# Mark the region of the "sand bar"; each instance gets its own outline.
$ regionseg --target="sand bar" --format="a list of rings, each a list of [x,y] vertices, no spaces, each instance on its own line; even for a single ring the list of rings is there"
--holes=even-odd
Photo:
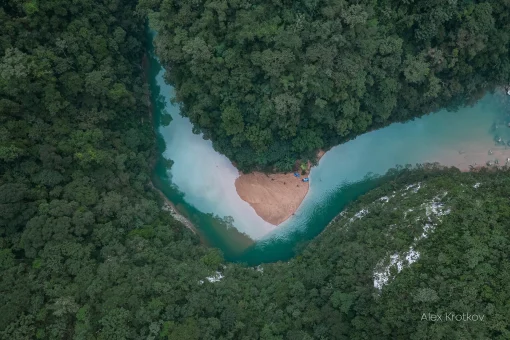
[[[235,180],[235,185],[237,192],[242,199],[250,204],[258,215],[264,220],[274,225],[278,225],[290,217],[296,211],[308,192],[309,184],[302,181],[302,177],[296,178],[293,173],[283,174],[266,174],[258,172],[254,172],[249,174],[243,174]]]
[[[258,215],[264,220],[274,225],[278,225],[293,215],[299,207],[309,190],[309,184],[302,182],[302,178],[308,175],[297,178],[292,173],[284,174],[266,174],[258,172],[240,175],[235,182],[237,192],[242,199],[250,204]],[[443,165],[456,167],[463,171],[468,171],[486,166],[491,167],[506,165],[510,155],[510,147],[504,145],[496,146],[488,144],[482,145],[475,145],[465,146],[465,150],[457,150],[453,149],[447,150],[435,159],[424,160],[424,162],[438,162]],[[323,156],[325,152],[321,151],[318,158]]]
[[[311,162],[308,161],[307,174],[295,178],[294,173],[285,173],[267,174],[259,172],[255,172],[247,174],[242,174],[236,179],[235,184],[236,190],[239,196],[250,205],[263,220],[274,225],[279,225],[293,215],[299,207],[309,190],[309,183],[301,181],[307,177],[311,167]],[[325,154],[325,150],[319,150],[317,154],[317,162]]]
[[[483,167],[492,167],[509,165],[507,161],[510,157],[510,148],[506,146],[494,146],[490,148],[485,147],[485,148],[479,146],[477,147],[473,147],[466,150],[460,150],[455,154],[451,154],[446,157],[441,157],[435,161],[443,165],[456,167],[462,171],[468,171]]]

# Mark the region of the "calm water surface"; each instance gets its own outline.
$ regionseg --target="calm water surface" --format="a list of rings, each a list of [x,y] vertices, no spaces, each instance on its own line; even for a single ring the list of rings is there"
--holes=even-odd
[[[310,176],[310,191],[294,216],[277,227],[262,220],[248,204],[238,197],[233,183],[240,174],[227,158],[214,150],[211,142],[192,132],[192,126],[188,119],[180,116],[179,107],[171,103],[173,88],[164,82],[164,71],[156,58],[152,57],[149,72],[152,102],[154,109],[154,125],[158,135],[158,142],[162,157],[155,168],[153,181],[177,207],[185,215],[198,227],[205,242],[222,250],[227,260],[246,262],[253,265],[287,259],[293,256],[299,246],[317,236],[334,217],[350,202],[377,185],[380,180],[379,176],[397,165],[413,164],[439,161],[445,165],[459,158],[459,151],[476,148],[486,153],[489,148],[495,148],[495,135],[501,136],[506,141],[510,140],[510,128],[506,127],[509,109],[506,97],[496,95],[488,95],[475,106],[455,112],[440,111],[404,124],[397,123],[376,131],[364,134],[351,141],[333,148],[325,154],[318,165],[312,169]],[[164,126],[170,115],[172,122]],[[174,161],[170,168],[168,160]]]

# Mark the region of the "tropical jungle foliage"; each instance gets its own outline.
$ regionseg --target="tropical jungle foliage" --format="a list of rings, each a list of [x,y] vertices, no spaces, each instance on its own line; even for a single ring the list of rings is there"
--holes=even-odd
[[[181,112],[192,120],[196,130],[213,141],[215,148],[234,161],[243,170],[251,170],[256,167],[269,170],[290,170],[298,158],[314,160],[317,149],[331,147],[370,130],[399,121],[405,121],[444,107],[454,108],[471,103],[496,86],[510,83],[509,41],[510,37],[510,3],[505,0],[484,1],[452,0],[401,1],[397,0],[363,1],[339,0],[274,0],[270,1],[226,0],[141,0],[141,7],[152,11],[150,24],[158,31],[157,44],[158,55],[168,68],[168,79],[176,87],[176,100],[182,105]]]
[[[150,186],[150,163],[154,156],[154,136],[147,103],[147,88],[143,78],[144,10],[135,10],[136,1],[106,1],[74,0],[32,1],[2,0],[0,18],[0,339],[18,340],[33,339],[208,339],[263,340],[336,339],[509,339],[510,222],[510,177],[508,171],[469,173],[421,168],[390,174],[393,179],[352,205],[297,257],[286,263],[266,264],[254,269],[224,262],[219,251],[200,245],[198,237],[163,211],[157,195]],[[390,281],[380,290],[374,287],[373,271],[393,254],[405,253],[411,245],[421,254],[418,261],[398,272],[392,267]],[[484,313],[485,322],[421,322],[422,313]],[[440,217],[428,216],[423,204],[439,195],[448,214]],[[426,237],[417,241],[428,223],[437,225]],[[420,190],[405,191],[408,183],[421,183]],[[384,204],[379,197],[397,195]],[[358,219],[360,210],[370,211]]]
[[[189,276],[205,270],[207,255],[216,251],[196,246],[198,239],[159,209],[156,193],[150,189],[150,162],[154,149],[154,135],[147,105],[147,89],[141,68],[144,43],[144,18],[134,15],[135,1],[24,1],[6,0],[0,9],[0,339],[124,339],[151,334],[148,321],[160,303],[150,297],[157,290],[171,299],[182,299],[186,290],[181,282]]]

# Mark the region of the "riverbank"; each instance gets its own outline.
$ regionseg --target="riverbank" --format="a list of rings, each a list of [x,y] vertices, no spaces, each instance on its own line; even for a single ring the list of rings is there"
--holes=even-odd
[[[242,174],[236,179],[235,184],[236,190],[240,198],[247,202],[263,220],[276,226],[282,223],[292,216],[298,209],[308,192],[309,188],[309,182],[303,182],[302,179],[307,177],[310,172],[312,165],[308,160],[307,168],[304,174],[299,177],[294,176],[294,173],[285,173],[267,174],[259,172],[255,172],[247,174]],[[326,152],[322,150],[319,150],[317,156],[317,163]],[[299,169],[299,163],[295,167]]]
[[[152,189],[158,193],[163,200],[163,205],[162,209],[170,213],[174,219],[180,222],[195,234],[201,237],[194,225],[185,217],[180,213],[172,202],[166,197],[164,193],[155,186],[152,181],[148,183]],[[148,54],[148,51],[142,56],[141,67],[142,71],[146,80],[148,85],[150,82],[150,66],[151,66]],[[151,93],[149,89],[145,96],[147,102],[148,112],[149,117],[150,121],[154,123],[154,109],[151,98]],[[153,172],[157,162],[157,154],[153,154],[151,158],[150,163],[150,167]],[[142,115],[141,119],[141,123],[144,124],[144,118]],[[157,135],[155,129],[154,132],[154,139]]]
[[[175,220],[176,220],[180,222],[189,229],[195,234],[199,236],[200,236],[195,226],[185,217],[181,214],[179,212],[173,203],[166,197],[164,193],[154,186],[152,182],[150,182],[150,186],[160,195],[163,200],[163,210],[169,212]]]
[[[489,168],[499,166],[510,165],[508,161],[510,158],[510,147],[506,146],[495,146],[491,148],[480,146],[473,146],[463,150],[458,150],[455,155],[453,153],[447,156],[443,156],[437,160],[440,164],[447,166],[453,166],[464,172],[485,167]]]
[[[235,184],[236,190],[239,196],[251,206],[262,219],[274,225],[278,225],[293,215],[300,205],[307,193],[309,188],[309,182],[302,182],[302,177],[298,178],[291,173],[285,174],[266,174],[258,172],[247,174],[242,174],[236,179]]]
[[[293,173],[281,174],[266,174],[258,172],[247,174],[242,174],[236,180],[235,184],[238,195],[252,207],[259,216],[267,222],[277,226],[285,221],[295,213],[308,193],[309,183],[302,182],[302,178],[308,175],[296,178]],[[442,155],[438,155],[437,159],[429,159],[431,163],[435,162],[448,167],[453,166],[464,172],[479,169],[483,167],[490,167],[510,165],[510,148],[503,143],[495,146],[490,143],[466,145],[463,150],[445,150]],[[321,150],[318,154],[318,161],[326,153]],[[310,171],[311,165],[309,161],[307,175]]]

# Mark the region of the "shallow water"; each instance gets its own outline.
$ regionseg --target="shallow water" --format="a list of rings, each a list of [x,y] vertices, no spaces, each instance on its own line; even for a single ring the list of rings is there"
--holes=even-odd
[[[499,136],[506,142],[510,140],[510,129],[506,125],[510,120],[508,114],[510,110],[508,98],[500,95],[488,95],[473,107],[465,108],[456,112],[440,111],[403,124],[397,123],[382,129],[364,134],[351,141],[333,148],[324,155],[317,166],[311,169],[310,177],[310,190],[293,218],[281,224],[277,230],[245,251],[237,260],[253,264],[287,259],[294,256],[301,244],[317,236],[336,215],[348,204],[361,195],[376,187],[383,180],[379,176],[398,165],[429,163],[437,162],[449,166],[467,164],[483,164],[497,157],[488,154],[489,148],[496,153],[503,150],[510,151],[508,146],[495,144],[495,136]],[[499,163],[504,164],[506,160],[500,156]],[[465,161],[466,154],[471,155]]]
[[[440,111],[404,124],[396,123],[382,129],[364,134],[351,141],[333,148],[324,155],[319,164],[311,170],[309,193],[294,216],[277,227],[263,221],[247,203],[240,199],[236,192],[234,183],[239,174],[237,170],[226,157],[213,150],[212,143],[193,133],[190,121],[180,116],[179,107],[169,102],[174,89],[163,80],[164,71],[153,56],[149,74],[154,112],[155,128],[159,134],[159,144],[163,157],[174,162],[169,170],[162,159],[155,168],[153,181],[198,228],[206,242],[223,250],[226,259],[254,264],[287,259],[294,255],[297,247],[316,236],[348,203],[377,185],[379,180],[378,176],[397,165],[413,164],[438,161],[446,165],[455,165],[462,161],[464,151],[478,151],[478,161],[484,163],[492,158],[488,154],[488,149],[508,149],[507,145],[495,147],[494,135],[500,135],[506,143],[510,139],[510,128],[506,127],[508,116],[507,98],[501,95],[487,95],[475,106],[455,112]],[[162,126],[161,121],[165,114],[171,114],[172,120],[168,126]],[[494,123],[499,123],[499,127],[495,129]]]

